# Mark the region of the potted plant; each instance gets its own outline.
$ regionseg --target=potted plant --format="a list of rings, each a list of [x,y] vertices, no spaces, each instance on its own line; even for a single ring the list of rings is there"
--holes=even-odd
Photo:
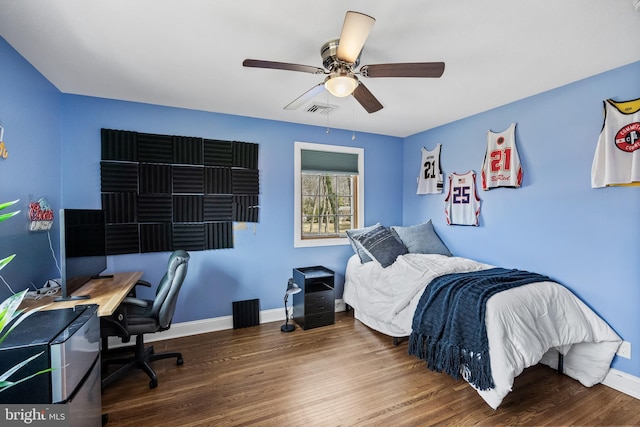
[[[14,294],[0,303],[0,344],[4,341],[10,332],[23,321],[42,307],[25,312],[18,309],[27,292],[27,288],[24,291]],[[39,371],[33,374],[18,380],[10,381],[9,378],[20,369],[45,352],[43,351],[17,364],[5,372],[0,374],[0,392],[40,374],[51,371],[50,368]],[[0,260],[0,270],[6,266],[17,255],[13,254]],[[0,215],[0,222],[4,221],[18,214],[20,210]],[[0,211],[18,202],[18,199],[14,201],[0,204]]]

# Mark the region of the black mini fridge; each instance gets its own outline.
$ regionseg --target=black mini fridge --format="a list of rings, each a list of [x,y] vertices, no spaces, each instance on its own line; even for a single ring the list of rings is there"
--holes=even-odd
[[[0,404],[68,404],[71,426],[99,426],[101,422],[100,331],[99,319],[97,315],[97,305],[80,305],[73,308],[48,310],[35,313],[18,325],[0,345],[0,372],[5,372],[17,364],[35,354],[43,353],[9,378],[16,380],[48,368],[54,368],[49,372],[37,375],[0,393]]]

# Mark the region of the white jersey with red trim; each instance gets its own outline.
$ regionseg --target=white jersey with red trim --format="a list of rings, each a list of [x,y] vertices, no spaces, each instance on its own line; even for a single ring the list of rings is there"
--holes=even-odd
[[[612,185],[640,185],[640,99],[618,102],[609,99],[604,101],[604,122],[598,141],[592,165],[591,182],[593,189]]]
[[[512,123],[505,131],[499,133],[495,133],[490,130],[487,133],[487,146],[481,170],[482,182],[482,189],[487,190],[498,187],[513,187],[517,188],[521,186],[523,176],[523,172],[516,147],[515,136],[516,123]]]
[[[445,200],[445,209],[447,224],[452,225],[470,225],[479,226],[480,200],[477,194],[475,184],[476,173],[472,170],[464,174],[459,174],[453,173],[449,175],[449,187],[448,194]]]
[[[423,146],[421,150],[421,162],[420,173],[417,179],[417,190],[416,194],[433,194],[442,193],[444,185],[443,180],[443,175],[440,164],[440,159],[441,145],[439,142],[434,149],[430,151]]]

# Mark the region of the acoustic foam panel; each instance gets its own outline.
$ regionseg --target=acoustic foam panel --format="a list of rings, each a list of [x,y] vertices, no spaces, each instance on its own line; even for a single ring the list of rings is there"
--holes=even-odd
[[[101,182],[103,207],[107,217],[107,250],[109,254],[166,251],[182,248],[190,250],[233,248],[233,221],[258,222],[259,200],[258,144],[215,140],[193,137],[164,135],[101,129],[102,143]]]

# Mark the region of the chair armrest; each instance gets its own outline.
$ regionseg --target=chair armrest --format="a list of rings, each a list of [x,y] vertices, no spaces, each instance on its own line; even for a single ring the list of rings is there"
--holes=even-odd
[[[148,306],[149,302],[146,300],[144,300],[132,297],[125,297],[122,303],[124,303],[138,306],[143,308]]]
[[[147,282],[149,281],[141,280],[142,279],[138,280],[135,286],[142,285],[140,286],[152,287],[151,283]]]
[[[136,291],[136,286],[140,285],[141,286],[150,287],[148,288],[152,287],[151,283],[150,283],[147,281],[139,279],[129,293],[128,292],[127,297],[133,297],[135,298],[137,296]]]

